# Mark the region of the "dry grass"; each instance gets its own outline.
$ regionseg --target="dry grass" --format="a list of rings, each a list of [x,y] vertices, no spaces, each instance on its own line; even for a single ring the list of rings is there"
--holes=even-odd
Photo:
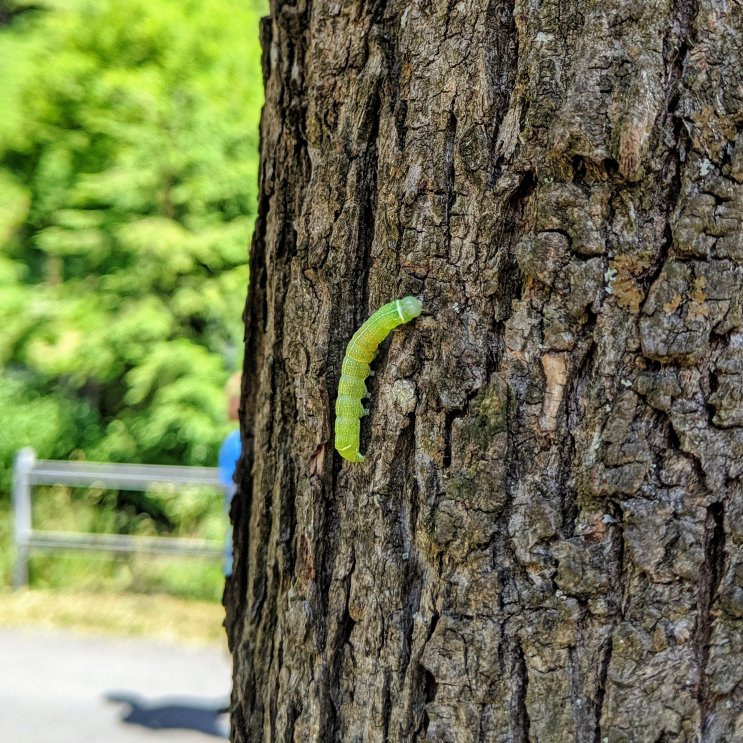
[[[27,589],[18,592],[0,591],[0,627],[40,627],[66,629],[81,633],[126,636],[145,636],[179,644],[195,645],[226,644],[222,621],[224,614],[220,604],[185,599],[164,595],[115,594],[111,593],[73,593]]]

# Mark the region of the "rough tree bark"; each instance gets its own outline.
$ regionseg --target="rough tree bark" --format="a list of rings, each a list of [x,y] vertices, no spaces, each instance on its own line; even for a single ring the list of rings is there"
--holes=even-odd
[[[233,741],[743,741],[743,117],[743,8],[737,0],[467,0],[275,2],[262,28],[267,99],[262,122],[260,214],[252,246],[244,386],[245,453],[234,510],[236,570],[226,592],[228,634],[234,655]],[[345,464],[332,449],[333,407],[344,347],[355,328],[380,304],[407,293],[422,295],[428,314],[396,333],[378,357],[370,415],[362,424],[363,464]]]

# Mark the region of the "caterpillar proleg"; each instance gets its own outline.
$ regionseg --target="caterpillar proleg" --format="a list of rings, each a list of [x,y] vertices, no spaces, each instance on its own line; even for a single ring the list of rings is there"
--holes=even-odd
[[[415,296],[407,296],[384,305],[369,317],[353,335],[346,348],[336,402],[335,447],[343,458],[353,462],[364,461],[365,457],[359,453],[360,439],[360,418],[368,413],[361,400],[369,395],[364,381],[370,373],[369,366],[379,345],[393,329],[421,315],[422,304]]]

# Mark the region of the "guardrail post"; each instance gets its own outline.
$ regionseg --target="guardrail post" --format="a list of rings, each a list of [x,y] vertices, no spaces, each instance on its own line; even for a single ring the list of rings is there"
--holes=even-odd
[[[14,579],[14,585],[17,589],[28,585],[28,567],[29,543],[32,526],[31,491],[30,474],[36,460],[35,451],[31,448],[24,448],[17,453],[14,464],[12,494],[14,513],[14,533],[16,552],[16,561]]]

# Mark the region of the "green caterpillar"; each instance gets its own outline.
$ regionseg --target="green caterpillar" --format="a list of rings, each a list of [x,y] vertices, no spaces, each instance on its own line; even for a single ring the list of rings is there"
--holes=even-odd
[[[348,344],[343,362],[336,403],[335,447],[342,457],[352,462],[364,461],[365,457],[359,453],[360,427],[360,418],[369,412],[362,404],[361,400],[369,394],[365,384],[365,379],[370,373],[369,366],[379,345],[393,329],[418,317],[422,310],[422,302],[412,295],[387,303],[376,311],[354,334]]]

